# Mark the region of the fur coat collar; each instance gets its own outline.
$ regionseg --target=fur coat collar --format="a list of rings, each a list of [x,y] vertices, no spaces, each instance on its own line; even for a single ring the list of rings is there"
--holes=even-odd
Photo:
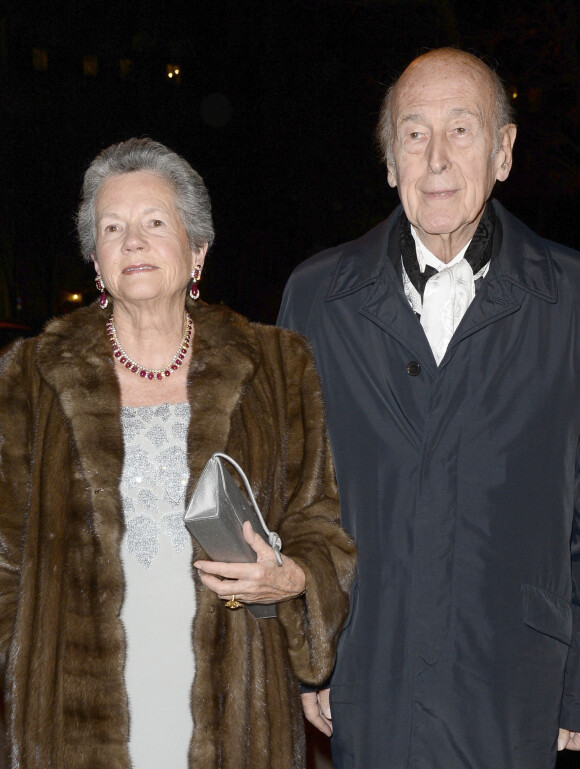
[[[117,488],[123,462],[120,414],[120,393],[108,342],[104,329],[110,313],[104,313],[94,305],[52,322],[39,339],[37,350],[37,366],[48,386],[57,393],[64,416],[70,427],[84,476],[95,497],[107,489],[111,494]],[[254,328],[244,318],[222,307],[190,302],[187,307],[194,319],[195,333],[193,355],[188,378],[188,393],[191,410],[191,423],[188,435],[188,448],[190,460],[191,489],[212,452],[225,450],[230,433],[232,413],[238,406],[244,390],[260,362],[261,353]],[[97,529],[103,524],[97,505],[95,525]],[[87,409],[87,404],[94,404],[96,408]]]

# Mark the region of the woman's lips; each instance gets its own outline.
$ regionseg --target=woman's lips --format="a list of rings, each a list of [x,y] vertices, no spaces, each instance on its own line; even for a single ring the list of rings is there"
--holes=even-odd
[[[157,269],[155,266],[148,264],[138,264],[136,265],[131,265],[127,267],[123,270],[123,274],[127,275],[132,274],[150,271]]]

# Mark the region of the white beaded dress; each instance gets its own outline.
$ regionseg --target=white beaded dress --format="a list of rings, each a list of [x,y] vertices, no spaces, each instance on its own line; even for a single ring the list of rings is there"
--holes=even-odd
[[[127,638],[125,677],[129,701],[130,727],[129,751],[134,769],[186,769],[189,743],[192,735],[190,696],[195,666],[192,643],[192,624],[195,613],[195,595],[191,571],[192,549],[190,536],[183,522],[186,489],[189,476],[186,451],[187,432],[190,416],[189,403],[136,407],[123,407],[121,412],[125,451],[121,490],[126,531],[122,541],[121,552],[125,583],[125,596],[121,615]]]

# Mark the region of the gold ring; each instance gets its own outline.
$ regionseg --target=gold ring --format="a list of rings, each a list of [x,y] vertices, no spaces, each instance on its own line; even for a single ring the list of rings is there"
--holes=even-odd
[[[227,601],[225,605],[228,609],[235,610],[240,608],[244,605],[239,601],[237,600],[235,594],[232,596],[231,600]]]

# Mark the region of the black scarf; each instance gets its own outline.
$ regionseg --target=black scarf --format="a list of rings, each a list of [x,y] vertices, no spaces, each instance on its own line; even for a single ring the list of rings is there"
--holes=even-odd
[[[490,261],[492,254],[493,235],[495,223],[495,215],[492,204],[488,202],[486,205],[480,221],[472,240],[467,249],[464,257],[472,268],[474,276]],[[431,265],[425,265],[425,271],[421,273],[416,252],[416,245],[411,230],[411,226],[403,210],[401,214],[399,231],[400,235],[400,249],[404,268],[412,284],[423,298],[425,286],[428,279],[438,273]]]

